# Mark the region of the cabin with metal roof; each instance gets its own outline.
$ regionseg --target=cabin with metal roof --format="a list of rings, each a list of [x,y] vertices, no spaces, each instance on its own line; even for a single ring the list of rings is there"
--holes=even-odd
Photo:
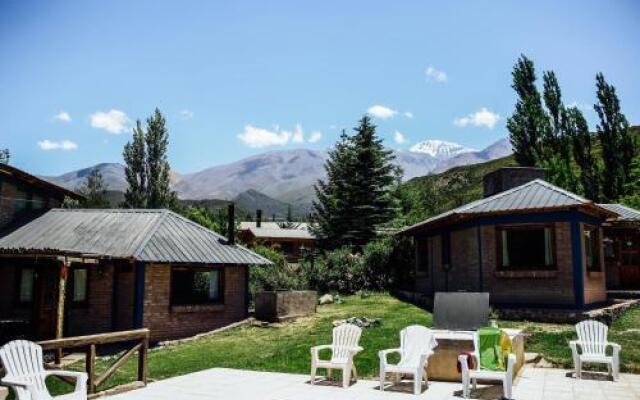
[[[15,321],[25,335],[39,339],[114,331],[145,327],[150,329],[152,340],[176,339],[215,329],[246,318],[248,314],[248,266],[271,264],[267,259],[235,243],[232,230],[229,239],[169,210],[104,209],[53,209],[0,239],[0,321]]]
[[[402,229],[399,234],[413,236],[416,247],[415,276],[413,291],[416,295],[429,297],[439,291],[472,291],[489,292],[494,305],[516,307],[520,306],[583,309],[603,304],[607,299],[603,250],[603,224],[608,220],[619,217],[617,212],[540,179],[543,174],[542,170],[519,168],[505,168],[485,176],[485,197]]]
[[[618,214],[618,216],[607,220],[603,226],[604,238],[604,248],[607,279],[607,288],[613,290],[636,291],[640,290],[640,211],[621,204],[600,204],[600,206]]]

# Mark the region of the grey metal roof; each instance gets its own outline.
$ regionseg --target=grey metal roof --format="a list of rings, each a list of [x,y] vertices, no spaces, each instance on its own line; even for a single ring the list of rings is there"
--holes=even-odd
[[[456,215],[475,215],[497,213],[531,211],[542,211],[567,208],[573,206],[588,205],[600,208],[602,212],[607,213],[611,211],[598,206],[590,200],[565,190],[541,179],[536,179],[522,185],[464,205],[427,219],[421,222],[403,229],[399,233],[407,232]]]
[[[255,228],[256,227],[248,229],[256,238],[271,238],[294,239],[309,239],[311,240],[315,238],[313,234],[307,229],[291,229],[279,228],[275,229],[269,228]]]
[[[620,204],[598,204],[599,206],[616,213],[620,215],[616,218],[613,219],[617,221],[630,222],[640,222],[640,211],[630,207]]]
[[[146,262],[232,264],[270,264],[267,259],[239,245],[228,245],[224,237],[169,210],[147,210],[125,209],[96,210],[88,209],[53,209],[38,218],[0,239],[0,254],[25,253],[56,253],[119,258],[131,258]]]

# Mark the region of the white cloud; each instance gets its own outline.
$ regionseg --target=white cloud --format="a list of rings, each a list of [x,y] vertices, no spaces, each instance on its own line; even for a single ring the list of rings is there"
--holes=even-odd
[[[408,112],[404,112],[404,116],[410,119],[411,119],[415,116],[414,115],[412,112],[406,111]]]
[[[187,120],[193,118],[194,114],[194,112],[188,109],[185,109],[181,110],[179,114],[180,114],[181,118]]]
[[[377,118],[384,119],[386,119],[394,117],[398,112],[398,111],[392,109],[381,105],[373,105],[367,109],[367,113]]]
[[[577,101],[573,101],[573,102],[567,105],[567,108],[572,108],[574,107],[579,109],[584,112],[593,111],[593,106],[589,105],[590,104],[582,103]]]
[[[394,141],[398,144],[402,144],[406,142],[406,138],[404,134],[401,132],[397,130],[394,133]]]
[[[54,141],[47,139],[37,142],[38,147],[43,150],[47,151],[52,150],[62,150],[66,151],[70,150],[74,150],[78,148],[78,145],[74,142],[70,140],[66,140]]]
[[[55,120],[63,122],[71,122],[72,119],[68,113],[64,111],[62,111],[57,114],[54,117]]]
[[[319,141],[322,137],[322,133],[318,131],[315,131],[311,133],[309,138],[308,141],[310,143],[314,143]]]
[[[249,147],[256,148],[279,145],[281,146],[290,143],[305,143],[305,137],[304,132],[300,124],[297,123],[293,131],[285,130],[281,130],[279,126],[274,126],[272,130],[253,126],[249,124],[245,126],[244,131],[236,136]],[[308,142],[313,143],[319,140],[322,135],[320,131],[315,131],[310,134]]]
[[[501,117],[496,113],[491,112],[491,111],[484,107],[478,111],[467,116],[454,119],[454,124],[459,127],[465,127],[471,125],[481,127],[479,126],[483,126],[492,129],[496,124]]]
[[[129,129],[130,125],[130,121],[127,115],[122,111],[114,109],[107,112],[95,112],[90,117],[92,127],[105,130],[110,133],[119,134]]]
[[[437,69],[432,66],[428,66],[425,70],[424,72],[426,76],[428,81],[432,81],[431,80],[442,83],[447,82],[448,78],[446,73],[443,71]]]

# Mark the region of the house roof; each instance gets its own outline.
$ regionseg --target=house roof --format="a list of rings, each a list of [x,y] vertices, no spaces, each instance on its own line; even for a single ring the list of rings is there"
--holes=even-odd
[[[257,238],[270,238],[293,239],[307,239],[311,240],[315,239],[312,233],[307,229],[301,229],[295,228],[291,229],[279,228],[275,229],[269,228],[255,228],[255,227],[248,230]]]
[[[31,254],[72,255],[90,257],[125,258],[148,262],[225,264],[271,264],[269,260],[239,245],[228,245],[224,237],[169,210],[112,209],[108,210],[80,209],[52,209],[43,215],[4,237],[0,239],[0,254]]]
[[[617,215],[614,211],[606,209],[583,197],[565,190],[541,179],[536,179],[522,185],[467,204],[435,216],[403,229],[398,233],[406,233],[438,223],[454,219],[484,215],[529,212],[555,211],[575,207],[585,207],[598,214],[609,217]]]
[[[240,222],[240,230],[248,230],[251,228],[256,228],[256,222],[252,221],[244,221]],[[281,227],[275,222],[263,222],[265,221],[261,222],[261,228],[279,229]]]
[[[61,197],[68,196],[74,199],[82,199],[81,195],[65,188],[30,174],[8,164],[0,163],[0,175],[5,175],[34,186],[41,188],[41,189],[55,192],[61,196]]]
[[[627,222],[640,222],[640,211],[630,207],[620,204],[597,204],[600,206],[619,215],[611,220],[614,221]]]

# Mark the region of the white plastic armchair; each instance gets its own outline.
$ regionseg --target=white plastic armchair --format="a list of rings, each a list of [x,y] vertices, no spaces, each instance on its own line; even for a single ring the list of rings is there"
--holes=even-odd
[[[360,327],[351,324],[345,323],[333,329],[333,343],[330,345],[324,345],[316,346],[311,348],[311,376],[310,383],[315,384],[316,372],[318,368],[323,368],[327,369],[327,374],[330,378],[333,369],[342,369],[343,387],[347,388],[351,381],[352,373],[354,379],[357,379],[357,373],[353,359],[356,354],[364,349],[358,345],[362,330]],[[330,360],[322,360],[319,356],[319,352],[324,349],[330,349],[332,354]]]
[[[403,329],[400,333],[400,348],[384,350],[379,352],[380,364],[380,390],[383,392],[387,373],[404,374],[409,374],[413,376],[414,380],[414,394],[419,395],[422,390],[422,380],[428,385],[428,378],[425,370],[428,362],[428,358],[433,354],[433,349],[438,345],[430,329],[423,326],[413,325]],[[396,364],[388,363],[387,356],[392,353],[396,353],[400,354],[400,361]]]
[[[609,372],[614,380],[617,380],[619,376],[619,356],[621,345],[607,341],[608,331],[608,326],[602,323],[594,320],[586,320],[576,324],[578,340],[571,341],[570,345],[572,352],[576,378],[581,379],[582,374],[581,370],[584,363],[595,363],[606,364]],[[612,347],[612,355],[608,357],[606,353],[608,347]]]
[[[512,353],[508,355],[506,371],[500,371],[480,370],[480,363],[479,338],[477,332],[473,332],[473,340],[474,350],[470,355],[475,358],[475,369],[469,369],[467,355],[459,355],[458,360],[461,365],[461,373],[463,392],[463,398],[469,398],[470,394],[470,383],[475,391],[477,384],[477,380],[502,381],[503,387],[503,396],[507,399],[512,399],[513,372],[516,361],[516,356]]]
[[[44,366],[41,346],[25,340],[17,340],[5,344],[0,350],[0,358],[7,374],[0,380],[2,384],[12,388],[18,400],[53,400],[47,389],[45,381],[48,376],[58,376],[75,378],[75,390],[71,393],[58,397],[58,399],[71,400],[87,400],[87,373],[57,370],[45,370]]]

